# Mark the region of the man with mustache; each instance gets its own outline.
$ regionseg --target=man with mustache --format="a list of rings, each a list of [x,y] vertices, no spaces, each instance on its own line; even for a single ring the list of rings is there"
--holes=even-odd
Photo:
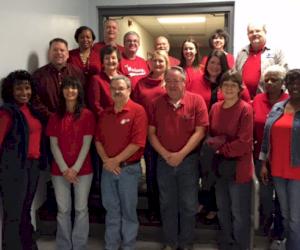
[[[130,99],[131,87],[130,79],[122,75],[117,75],[112,78],[110,86],[111,95],[114,103],[113,106],[106,108],[100,115],[95,137],[97,151],[103,162],[103,168],[101,178],[101,187],[102,201],[103,205],[106,210],[105,227],[105,249],[109,250],[120,249],[134,250],[138,228],[138,222],[136,209],[138,197],[138,182],[142,172],[141,171],[140,160],[143,154],[147,133],[147,117],[144,108]]]
[[[244,84],[246,85],[250,94],[252,100],[257,93],[265,92],[262,85],[263,81],[262,71],[263,73],[267,67],[276,64],[287,67],[287,64],[282,50],[271,47],[267,44],[266,39],[266,33],[267,33],[265,24],[257,23],[249,23],[247,27],[247,31],[248,37],[250,44],[243,48],[239,53],[236,59],[235,68],[242,76]]]
[[[37,97],[33,101],[34,107],[42,114],[44,119],[47,120],[52,113],[56,112],[59,102],[60,86],[63,80],[66,76],[70,76],[78,78],[81,82],[84,87],[85,83],[85,79],[83,74],[81,70],[75,66],[74,66],[66,62],[69,56],[68,47],[68,42],[61,38],[54,38],[49,42],[49,46],[48,55],[49,63],[46,65],[38,69],[33,73],[33,77],[36,82],[37,86]]]

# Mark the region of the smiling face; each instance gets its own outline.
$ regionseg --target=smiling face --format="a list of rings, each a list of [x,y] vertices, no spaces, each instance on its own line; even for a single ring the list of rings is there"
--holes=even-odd
[[[278,72],[269,72],[265,74],[264,79],[264,86],[266,93],[271,94],[277,95],[281,93],[283,82],[284,82],[282,78],[281,80],[280,73]]]
[[[190,42],[185,42],[183,46],[183,55],[186,61],[189,62],[193,62],[195,59],[195,57],[197,53],[196,47],[194,43]]]
[[[24,104],[29,102],[31,98],[32,94],[32,89],[30,84],[29,81],[25,80],[21,80],[23,81],[20,81],[13,86],[13,96],[16,103],[20,104]]]
[[[224,50],[225,42],[225,38],[221,36],[215,36],[215,38],[213,38],[212,42],[214,49],[223,51]]]
[[[166,71],[167,67],[167,63],[165,58],[164,57],[164,56],[156,54],[156,56],[155,54],[151,60],[151,68],[153,73],[158,74],[162,74]]]
[[[84,50],[92,47],[94,39],[93,41],[93,39],[92,34],[90,30],[84,30],[79,34],[78,39],[78,43],[81,50]]]
[[[239,98],[239,94],[241,91],[239,84],[236,82],[230,80],[228,81],[224,81],[221,86],[221,90],[223,94],[224,98],[225,101],[232,100],[237,100]]]
[[[288,90],[291,100],[296,100],[300,102],[300,79],[296,79],[291,82],[289,82],[286,86]]]
[[[117,53],[116,51],[115,51],[110,54],[108,54],[104,55],[103,62],[104,67],[104,71],[117,71],[119,64]]]
[[[157,37],[156,41],[155,42],[155,49],[158,50],[166,50],[164,51],[169,52],[170,46],[168,41],[167,38],[163,37]]]
[[[77,90],[79,89],[74,86],[67,86],[63,88],[63,95],[66,101],[71,102],[76,102],[78,97],[79,91]]]
[[[166,91],[171,101],[175,103],[176,102],[180,100],[183,96],[185,91],[185,82],[183,78],[181,73],[177,70],[169,70],[166,75],[165,78],[166,86],[165,84]]]
[[[124,39],[124,43],[125,53],[128,54],[136,54],[140,45],[140,40],[138,36],[134,34],[128,34]]]
[[[247,31],[248,33],[248,38],[250,42],[252,49],[255,51],[261,50],[264,46],[266,42],[266,32],[263,25],[257,24],[249,24],[248,27]]]
[[[113,100],[116,104],[122,104],[126,103],[129,99],[131,91],[131,88],[127,86],[126,82],[122,79],[117,79],[119,80],[112,80],[110,86],[111,96]]]
[[[105,22],[104,29],[104,33],[105,39],[111,42],[111,41],[115,41],[117,39],[118,33],[118,25],[116,21],[114,20],[109,20]]]
[[[51,64],[53,64],[53,66],[59,69],[66,65],[67,60],[69,56],[69,54],[67,46],[62,42],[53,42],[50,47],[48,53],[48,57]]]
[[[209,75],[209,77],[213,78],[217,78],[221,73],[222,71],[221,62],[220,64],[220,59],[218,57],[214,56],[213,55],[207,63],[207,71]]]

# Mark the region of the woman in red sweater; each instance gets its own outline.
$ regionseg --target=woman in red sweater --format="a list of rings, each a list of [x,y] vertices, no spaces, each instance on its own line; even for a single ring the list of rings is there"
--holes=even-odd
[[[150,61],[150,67],[151,71],[148,76],[139,80],[132,93],[132,99],[143,106],[147,113],[152,102],[157,98],[165,93],[165,85],[164,76],[166,71],[169,67],[169,60],[168,55],[165,51],[159,50],[153,51],[152,57]],[[146,170],[147,192],[148,198],[149,220],[153,222],[159,219],[159,203],[158,186],[156,176],[156,171],[157,153],[148,142],[146,146],[144,155],[146,163]]]
[[[250,217],[251,183],[253,172],[252,145],[253,143],[253,111],[251,105],[240,99],[240,94],[243,88],[241,75],[234,71],[228,71],[222,77],[220,83],[220,87],[225,100],[215,103],[212,107],[209,115],[210,119],[209,135],[212,137],[207,141],[216,151],[216,155],[229,159],[235,158],[236,164],[235,173],[232,174],[231,178],[225,178],[217,173],[216,189],[216,193],[218,212],[218,216],[221,229],[220,249],[235,249],[244,250],[249,249],[250,239]],[[222,170],[217,169],[220,174]]]
[[[54,159],[51,166],[52,183],[54,188],[58,211],[57,218],[56,250],[75,249],[87,249],[87,244],[89,231],[88,200],[89,193],[93,176],[93,172],[91,158],[89,151],[95,127],[95,119],[93,113],[84,107],[84,100],[83,90],[80,81],[75,78],[70,77],[64,79],[61,86],[60,104],[57,112],[50,117],[47,127],[47,134],[50,138],[51,151]],[[71,220],[72,201],[71,192],[71,184],[74,188],[74,199],[75,217],[73,227]]]
[[[34,84],[31,75],[26,71],[21,70],[10,73],[2,82],[2,94],[3,104],[0,109],[0,186],[3,205],[4,216],[3,221],[3,237],[2,241],[3,249],[8,250],[34,250],[38,249],[33,236],[33,228],[31,224],[31,207],[36,190],[40,171],[41,168],[46,168],[47,162],[42,160],[45,153],[43,145],[42,126],[39,116],[34,110],[31,105],[31,101],[35,94]]]
[[[85,76],[89,77],[92,75],[99,73],[101,69],[100,57],[97,52],[93,49],[93,44],[96,37],[92,29],[86,26],[80,26],[76,31],[74,37],[79,46],[77,49],[72,49],[74,50],[69,51],[69,57],[68,62],[76,66],[81,69]]]

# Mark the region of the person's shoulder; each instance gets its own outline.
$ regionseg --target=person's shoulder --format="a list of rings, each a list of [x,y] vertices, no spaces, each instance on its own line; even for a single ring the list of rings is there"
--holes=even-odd
[[[35,70],[32,75],[34,76],[32,77],[40,77],[46,74],[50,69],[50,64],[47,64]]]

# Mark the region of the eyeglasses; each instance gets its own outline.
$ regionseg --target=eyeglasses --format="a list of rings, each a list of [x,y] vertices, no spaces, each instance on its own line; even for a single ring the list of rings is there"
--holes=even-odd
[[[132,43],[136,44],[139,43],[139,40],[125,40],[125,43],[129,43],[128,44]]]
[[[110,90],[114,92],[122,92],[130,88],[126,87],[128,88],[115,88],[111,86],[110,85]]]

